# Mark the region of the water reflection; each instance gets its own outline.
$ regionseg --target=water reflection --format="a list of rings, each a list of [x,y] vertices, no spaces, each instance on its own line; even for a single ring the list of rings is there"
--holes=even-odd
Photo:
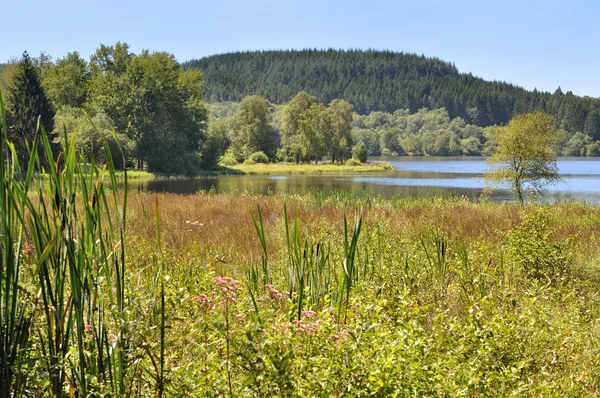
[[[472,199],[478,199],[483,192],[486,184],[480,176],[487,168],[484,158],[384,157],[372,159],[389,161],[398,170],[381,173],[372,173],[357,175],[333,175],[329,174],[309,175],[253,176],[230,176],[195,178],[158,179],[131,183],[132,188],[154,192],[167,192],[183,194],[193,194],[203,190],[238,194],[245,192],[260,194],[279,192],[306,194],[312,189],[332,189],[352,191],[370,190],[385,197],[416,195],[462,195]],[[552,201],[556,200],[575,199],[596,203],[600,202],[600,159],[563,158],[558,163],[563,182],[548,189],[545,199]],[[515,197],[505,189],[496,189],[490,199],[494,201],[511,201]]]

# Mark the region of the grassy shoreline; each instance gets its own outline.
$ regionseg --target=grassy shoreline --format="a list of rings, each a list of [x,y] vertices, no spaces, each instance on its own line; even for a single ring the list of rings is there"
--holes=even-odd
[[[303,174],[340,173],[353,173],[380,172],[393,170],[393,168],[389,163],[383,162],[370,162],[357,166],[330,164],[331,163],[308,164],[278,163],[260,164],[258,163],[253,165],[241,164],[229,167],[233,170],[238,171],[244,174],[260,174],[264,175],[281,174]]]
[[[218,176],[243,175],[263,175],[286,174],[294,174],[355,173],[382,172],[394,170],[393,166],[386,162],[368,162],[358,166],[341,165],[328,163],[310,164],[277,163],[259,164],[239,164],[234,166],[222,167],[212,170],[202,170],[198,174],[190,176],[178,175],[164,175],[138,170],[127,170],[128,180],[148,180],[157,178],[210,177]],[[116,172],[118,178],[123,178],[124,174],[121,170]]]

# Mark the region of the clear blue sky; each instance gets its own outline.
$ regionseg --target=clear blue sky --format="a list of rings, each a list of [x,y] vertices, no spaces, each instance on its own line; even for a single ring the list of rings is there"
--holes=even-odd
[[[161,1],[149,0],[55,1],[4,1],[0,9],[0,61],[19,56],[25,48],[34,56],[43,51],[56,58],[76,49],[87,59],[100,44],[113,44],[118,41],[127,42],[136,53],[143,49],[169,51],[180,61],[235,50],[325,48],[367,48],[396,50],[433,56],[455,63],[461,72],[469,72],[490,80],[503,80],[528,88],[553,92],[559,86],[576,94],[600,97],[600,2],[592,0],[454,0],[372,1],[306,0],[265,0]]]

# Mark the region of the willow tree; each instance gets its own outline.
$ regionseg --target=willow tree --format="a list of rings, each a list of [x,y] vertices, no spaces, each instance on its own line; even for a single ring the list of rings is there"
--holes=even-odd
[[[552,116],[543,112],[537,112],[515,116],[498,134],[496,152],[487,160],[487,164],[496,165],[492,169],[484,174],[486,180],[495,183],[506,183],[517,195],[519,202],[523,205],[525,189],[530,188],[539,193],[548,185],[553,184],[559,181],[557,162],[557,155],[555,151],[556,127]]]

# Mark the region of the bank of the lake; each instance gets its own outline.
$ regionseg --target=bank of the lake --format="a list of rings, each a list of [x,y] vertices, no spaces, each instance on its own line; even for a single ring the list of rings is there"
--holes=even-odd
[[[339,173],[349,174],[388,171],[395,169],[387,162],[377,161],[379,162],[369,162],[358,165],[337,164],[325,163],[303,163],[299,164],[289,163],[273,163],[239,164],[228,168],[240,173],[251,175],[277,175],[300,174],[308,174]]]

